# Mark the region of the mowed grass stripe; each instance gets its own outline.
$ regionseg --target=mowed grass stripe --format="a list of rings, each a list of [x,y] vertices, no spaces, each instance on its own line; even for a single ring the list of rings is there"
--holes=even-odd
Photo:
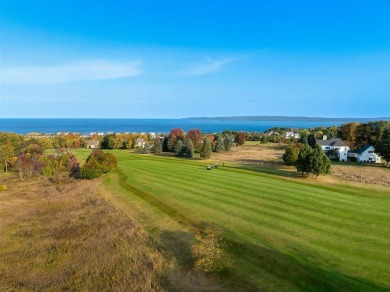
[[[254,267],[255,266],[259,267],[259,265],[260,263],[253,258],[250,254],[240,257],[243,259],[245,259],[246,262],[244,266],[247,267],[248,267],[249,263],[252,263]],[[223,212],[216,211],[218,214],[219,212],[221,217],[225,215],[227,213]],[[275,240],[275,237],[273,236],[269,238],[269,242]],[[311,277],[311,276],[310,272],[305,273],[307,274],[306,277]],[[230,223],[238,223],[238,224],[240,223],[236,221],[238,220],[234,220]],[[228,235],[227,238],[228,239],[229,239]],[[253,237],[250,238],[253,239]],[[170,212],[173,213],[175,212]],[[257,271],[258,273],[258,268]],[[234,240],[233,238],[232,240]],[[253,241],[252,239],[251,241]],[[272,230],[271,231],[272,233]]]
[[[146,213],[152,213],[154,208],[160,208],[160,202],[174,214],[179,211],[181,218],[173,217],[171,222],[182,221],[184,229],[188,222],[192,222],[196,225],[204,221],[225,226],[226,237],[235,244],[239,242],[240,248],[232,247],[232,252],[246,259],[239,264],[238,270],[249,273],[235,271],[259,288],[276,287],[256,279],[256,274],[260,271],[272,278],[287,279],[290,284],[290,288],[297,287],[313,290],[332,287],[358,290],[383,289],[390,287],[388,278],[388,254],[389,246],[385,248],[388,242],[389,218],[386,213],[389,202],[388,197],[376,190],[377,197],[370,197],[367,192],[349,187],[345,193],[342,186],[332,187],[324,187],[281,179],[276,179],[269,175],[253,175],[250,171],[234,170],[230,168],[219,169],[206,176],[193,170],[205,167],[201,163],[172,158],[159,158],[153,163],[153,156],[127,154],[119,158],[121,171],[130,174],[131,178],[126,180],[126,184],[135,184],[147,193],[149,202],[143,204]],[[361,242],[355,225],[362,221],[361,232],[380,239],[376,245],[363,237]],[[266,253],[257,250],[262,246],[269,246],[270,251],[277,249],[280,254],[267,258]],[[290,231],[287,236],[280,238],[272,232],[286,228]],[[317,239],[310,238],[308,247],[300,234],[317,235]],[[348,223],[334,228],[337,235],[331,238],[332,226],[339,221]],[[321,202],[315,205],[315,200],[305,202],[305,196],[311,196]],[[381,220],[382,227],[370,229],[370,224],[377,223]],[[262,225],[262,220],[277,225],[270,228]],[[163,211],[160,215],[167,224],[170,220]],[[235,188],[242,188],[247,194],[236,194]],[[300,269],[304,270],[291,278],[291,271]],[[330,218],[326,218],[325,209],[333,210]],[[340,240],[339,232],[345,227],[345,237]],[[229,212],[241,218],[227,219]],[[248,249],[247,254],[239,252],[242,247]],[[285,265],[288,272],[277,272]],[[365,254],[365,250],[374,253],[372,257]],[[272,267],[264,273],[263,265]],[[382,238],[377,234],[381,229],[384,233]],[[285,194],[287,188],[295,192]],[[302,214],[306,208],[313,211]],[[138,202],[144,199],[133,196]],[[284,257],[288,254],[292,255],[290,259]],[[282,263],[277,265],[273,259]],[[342,210],[333,211],[341,206]],[[296,224],[302,219],[302,225]],[[323,227],[327,230],[321,234]],[[325,207],[324,202],[330,206]],[[264,189],[259,195],[259,190]]]
[[[204,169],[209,163],[201,161],[194,161],[190,160],[180,159],[169,157],[163,157],[144,155],[140,155],[134,156],[130,159],[126,155],[122,156],[127,158],[125,160],[142,161],[144,165],[147,161],[151,161],[156,168],[159,164],[165,166],[165,169],[171,170],[172,168],[167,167],[168,164],[176,165],[177,167],[181,167],[184,169],[188,169],[189,164],[190,165],[199,167],[200,169]],[[303,189],[306,187],[310,189],[313,187],[313,184],[305,184],[305,180],[301,180],[297,182],[278,177],[274,175],[246,169],[242,169],[235,167],[220,167],[219,170],[225,171],[229,171],[230,173],[243,174],[246,176],[251,175],[259,177],[270,178],[273,180],[282,180],[289,183],[299,185]],[[361,204],[361,197],[370,198],[375,194],[379,194],[383,195],[383,192],[378,192],[373,189],[358,189],[346,186],[342,186],[342,193],[345,195],[353,195],[351,198],[347,196],[346,202],[353,203]],[[320,189],[333,193],[340,193],[340,187],[328,185],[326,186],[319,184],[314,186],[316,189]],[[238,178],[240,176],[234,176],[234,178]]]
[[[366,249],[361,247],[362,240],[366,239],[362,236],[357,238],[348,233],[348,239],[351,244],[347,247],[339,244],[345,237],[345,229],[338,232],[332,229],[325,237],[323,233],[327,231],[308,223],[311,221],[301,217],[302,220],[297,220],[290,218],[285,214],[277,214],[265,209],[260,211],[255,209],[237,206],[234,202],[229,202],[214,197],[216,193],[212,195],[206,195],[201,192],[190,190],[191,194],[197,194],[197,197],[203,197],[204,199],[189,197],[185,195],[186,188],[177,186],[173,186],[177,189],[183,191],[175,195],[175,200],[171,200],[167,196],[166,201],[173,201],[173,205],[177,206],[178,201],[182,202],[182,206],[176,207],[185,209],[190,201],[192,208],[186,211],[193,211],[193,206],[197,206],[197,212],[205,206],[218,206],[218,209],[223,209],[223,214],[229,210],[229,219],[236,220],[241,220],[244,222],[253,223],[262,220],[262,227],[266,224],[271,230],[280,232],[279,237],[286,237],[286,233],[290,234],[294,230],[295,236],[311,228],[310,237],[306,234],[305,238],[307,242],[308,247],[316,244],[320,248],[325,245],[327,252],[332,245],[334,250],[330,252],[344,253],[348,252],[350,256],[364,256],[364,258],[371,257],[370,261],[374,258],[381,263],[386,259],[390,259],[390,254],[384,254],[368,253]],[[371,240],[371,244],[376,244],[378,248],[388,246],[386,242],[380,243],[376,240]],[[172,189],[172,185],[167,185],[168,189]],[[268,224],[273,218],[271,226]],[[165,184],[160,181],[155,181],[161,184]],[[369,243],[365,242],[364,246]],[[304,219],[307,223],[303,223]],[[209,208],[205,207],[206,211]],[[212,213],[207,215],[212,216]],[[285,227],[281,228],[282,224]],[[274,236],[278,235],[275,232]]]
[[[331,216],[330,212],[340,211],[334,217],[338,218],[347,212],[347,213],[350,218],[353,212],[353,217],[359,219],[363,218],[361,208],[357,210],[352,206],[343,206],[339,204],[336,208],[332,202],[328,202],[328,195],[319,201],[312,198],[312,191],[307,194],[301,192],[297,189],[292,191],[292,189],[288,187],[284,189],[286,192],[281,195],[276,188],[269,184],[265,185],[264,188],[252,188],[245,184],[245,188],[238,191],[241,193],[250,196],[260,197],[261,196],[269,200],[273,200],[281,202],[286,202],[291,199],[287,204],[292,204],[300,205],[319,213],[322,213],[327,216]],[[220,180],[207,179],[207,186],[217,186],[225,190],[233,190],[237,191],[237,184],[229,183],[229,182],[221,184]],[[378,215],[376,222],[381,223],[385,220],[389,220],[389,213]],[[186,182],[187,183],[198,181],[197,178],[204,181],[204,177],[194,174],[190,181]],[[176,175],[172,173],[169,175],[169,179],[176,178],[182,179],[182,171],[180,174]],[[152,168],[148,165],[143,167],[138,166],[137,169],[142,169],[152,173],[149,168]],[[153,175],[160,175],[165,172],[156,171]],[[315,204],[319,205],[317,208],[310,207]],[[367,213],[372,214],[372,210],[368,210]],[[343,223],[348,224],[348,218],[344,218],[347,222]],[[270,197],[268,194],[273,194],[276,196]],[[361,220],[361,224],[365,224],[367,223]],[[324,205],[329,208],[324,210]],[[370,224],[376,223],[371,221]],[[232,188],[228,188],[228,186],[232,186]],[[299,204],[295,202],[299,200]],[[373,219],[372,216],[369,218]]]
[[[280,206],[263,202],[260,204],[253,201],[242,200],[237,194],[230,194],[216,190],[211,191],[201,186],[197,186],[192,182],[187,182],[186,187],[180,184],[172,184],[178,180],[170,178],[169,183],[162,177],[154,176],[155,179],[147,178],[148,182],[152,182],[154,186],[164,186],[168,189],[172,189],[184,191],[174,195],[174,200],[168,193],[166,199],[173,202],[190,191],[189,195],[193,194],[199,197],[207,198],[210,201],[200,200],[201,204],[207,203],[214,207],[214,202],[222,205],[227,204],[237,208],[237,211],[231,208],[230,215],[239,217],[243,213],[251,216],[264,215],[268,215],[266,219],[274,221],[275,217],[284,222],[290,222],[297,226],[304,226],[322,233],[325,232],[332,239],[336,236],[341,238],[345,238],[345,227],[339,227],[334,225],[335,223],[341,225],[342,221],[336,222],[316,217],[317,213],[308,214],[308,216],[304,216],[303,212],[296,211],[293,207],[287,209],[284,205]],[[355,240],[357,243],[363,240],[370,240],[376,244],[387,246],[388,242],[381,237],[370,234],[368,236],[361,232],[361,229],[354,231],[349,230],[349,240]],[[157,193],[159,197],[162,195],[160,187],[150,190],[150,193]],[[184,200],[183,206],[186,206],[187,195]],[[150,189],[150,184],[145,188]],[[190,189],[187,187],[193,187]]]
[[[337,200],[334,202],[341,203],[346,203],[349,205],[353,205],[360,208],[359,216],[366,210],[362,209],[366,204],[366,198],[362,199],[361,197],[351,196],[338,191],[338,192],[326,190],[318,190],[316,186],[302,186],[302,184],[287,181],[283,181],[283,185],[276,185],[275,182],[280,182],[280,179],[275,181],[275,177],[267,180],[248,180],[247,177],[244,181],[234,174],[228,174],[224,173],[222,179],[226,180],[225,184],[229,185],[232,181],[236,181],[233,183],[241,183],[245,182],[245,188],[250,188],[251,185],[261,187],[264,189],[271,187],[277,191],[286,191],[285,195],[289,195],[289,192],[309,195],[305,198],[315,203],[315,199],[321,198],[322,200],[316,202],[320,204],[324,204],[328,202],[328,206],[339,207],[332,201],[336,196]],[[149,167],[149,171],[155,173],[161,171],[165,172],[169,169],[169,175],[175,175],[175,173],[185,174],[185,173],[194,178],[199,175],[185,165],[172,171],[172,168],[155,165],[151,159],[152,158],[147,159],[143,158],[142,167]],[[383,212],[378,213],[376,210],[367,210],[379,215],[388,215],[387,208],[383,208]],[[225,168],[221,168],[217,171],[226,171],[231,172],[231,169]],[[323,194],[327,194],[325,202]],[[199,164],[195,164],[194,167],[198,168]],[[313,188],[318,192],[313,193]],[[377,200],[381,200],[381,198],[375,198]],[[133,162],[137,162],[140,160],[136,160]],[[133,167],[137,167],[136,163]],[[352,201],[357,200],[357,203]],[[340,198],[344,198],[341,201]],[[380,218],[381,221],[383,218]]]

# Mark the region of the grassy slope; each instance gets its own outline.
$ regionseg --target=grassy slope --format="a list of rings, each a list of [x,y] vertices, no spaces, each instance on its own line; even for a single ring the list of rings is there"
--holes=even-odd
[[[76,181],[64,179],[62,185],[52,185],[46,177],[42,177],[20,181],[11,176],[7,178],[0,176],[0,183],[7,183],[10,189],[0,193],[0,291],[158,291],[162,291],[168,283],[164,268],[169,264],[150,241],[149,237],[121,212],[101,198],[99,193],[100,181]]]
[[[161,244],[175,255],[179,263],[188,267],[192,264],[189,249],[194,232],[206,224],[212,224],[224,230],[226,238],[230,244],[229,253],[234,257],[235,267],[230,276],[244,290],[262,288],[268,290],[327,290],[331,289],[346,290],[374,290],[390,288],[389,266],[390,262],[390,198],[386,193],[389,188],[358,188],[349,186],[315,185],[262,173],[230,167],[221,167],[207,172],[204,166],[208,163],[165,157],[131,154],[126,151],[114,151],[120,161],[118,171],[108,176],[105,183],[112,190],[127,204],[122,205],[124,210],[152,234]]]

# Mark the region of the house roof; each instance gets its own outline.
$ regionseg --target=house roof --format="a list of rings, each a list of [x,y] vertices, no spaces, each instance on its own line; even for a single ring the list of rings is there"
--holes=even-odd
[[[339,138],[332,138],[328,140],[316,139],[316,143],[321,145],[322,146],[347,146],[343,140]]]
[[[363,153],[369,148],[373,146],[369,144],[365,144],[363,147],[358,150],[357,149],[357,153],[361,155]]]
[[[98,145],[99,143],[99,141],[97,140],[88,140],[85,142],[89,145]]]

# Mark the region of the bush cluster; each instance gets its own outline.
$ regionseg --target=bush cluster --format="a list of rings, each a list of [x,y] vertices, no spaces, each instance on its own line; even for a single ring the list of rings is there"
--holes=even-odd
[[[101,174],[109,172],[117,167],[117,160],[115,156],[109,153],[106,153],[101,150],[94,150],[89,156],[84,164],[80,170],[80,177],[84,179],[91,179],[99,177]]]

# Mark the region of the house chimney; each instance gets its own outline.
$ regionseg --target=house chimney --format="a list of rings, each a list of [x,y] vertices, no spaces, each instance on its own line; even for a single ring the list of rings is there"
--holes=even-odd
[[[327,135],[323,135],[323,140],[327,140]]]

